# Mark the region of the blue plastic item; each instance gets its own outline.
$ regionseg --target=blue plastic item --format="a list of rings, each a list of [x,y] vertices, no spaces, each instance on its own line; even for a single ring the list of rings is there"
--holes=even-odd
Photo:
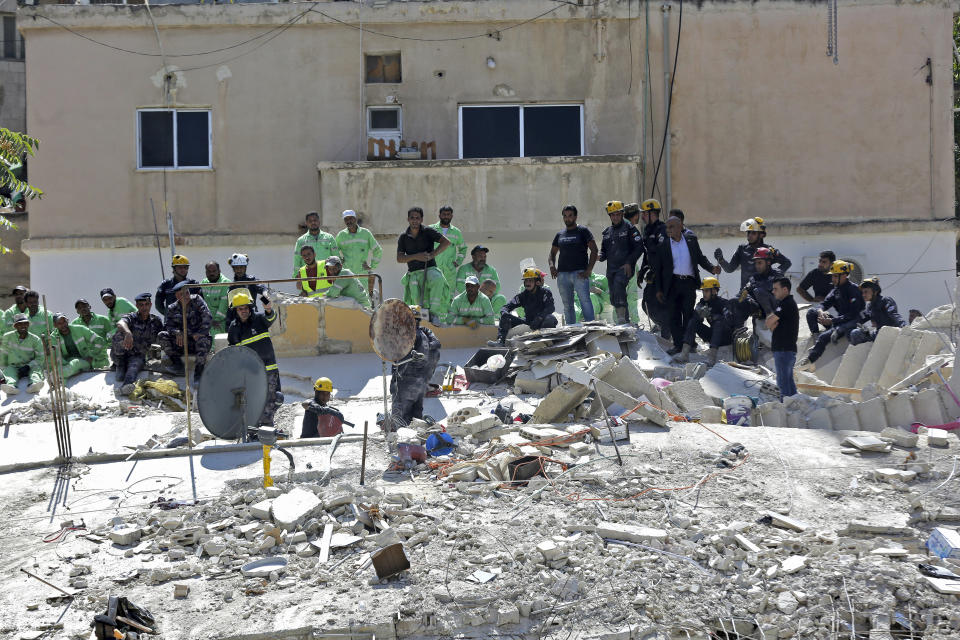
[[[425,445],[428,455],[435,457],[447,455],[451,454],[455,448],[452,436],[445,432],[431,434],[427,439]]]

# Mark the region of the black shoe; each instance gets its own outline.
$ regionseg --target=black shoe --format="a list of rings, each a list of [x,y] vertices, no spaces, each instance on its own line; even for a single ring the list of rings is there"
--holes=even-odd
[[[681,352],[683,347],[679,347],[675,346],[674,347],[666,351],[667,354],[671,356],[675,355]]]

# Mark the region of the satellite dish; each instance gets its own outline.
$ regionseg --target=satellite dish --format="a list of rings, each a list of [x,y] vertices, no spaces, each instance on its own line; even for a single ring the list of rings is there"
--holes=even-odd
[[[266,403],[267,393],[267,378],[264,363],[256,352],[245,346],[231,346],[218,352],[207,362],[198,387],[197,400],[198,409],[204,425],[212,434],[221,439],[238,439],[245,435],[246,427],[254,425],[258,421]]]
[[[398,299],[392,298],[383,302],[376,310],[370,320],[369,333],[373,349],[382,360],[396,362],[402,359],[412,350],[416,340],[417,323],[413,313],[407,304]]]

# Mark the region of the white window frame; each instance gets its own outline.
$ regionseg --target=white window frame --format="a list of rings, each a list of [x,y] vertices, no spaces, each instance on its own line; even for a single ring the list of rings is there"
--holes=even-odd
[[[393,104],[387,105],[375,105],[366,107],[366,126],[368,137],[382,137],[386,136],[393,137],[402,137],[403,123],[403,119],[402,106]],[[374,129],[372,126],[372,113],[375,111],[396,111],[398,115],[397,121],[399,126],[395,129]]]
[[[191,170],[209,170],[213,168],[212,135],[212,109],[208,107],[187,107],[183,108],[169,107],[145,107],[136,109],[135,122],[137,134],[136,155],[137,171]],[[165,167],[142,166],[142,136],[140,112],[173,112],[173,128],[172,132],[173,140],[173,165]],[[180,166],[178,160],[177,128],[178,119],[175,115],[180,112],[205,112],[207,116],[208,136],[208,165],[198,165]]]
[[[525,107],[569,107],[574,106],[579,107],[580,145],[581,151],[580,156],[586,155],[584,136],[584,102],[571,102],[569,103],[468,103],[458,105],[458,158],[463,160],[463,126],[462,117],[464,108],[478,107],[485,108],[518,108],[520,157],[525,157],[524,130],[524,121],[523,112]]]

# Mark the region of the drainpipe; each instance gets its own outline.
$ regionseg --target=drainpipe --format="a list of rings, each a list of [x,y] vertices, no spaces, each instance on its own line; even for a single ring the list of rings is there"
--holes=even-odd
[[[664,115],[665,121],[663,146],[664,144],[664,156],[665,170],[664,174],[665,190],[664,212],[669,212],[672,207],[671,164],[671,151],[668,114],[670,113],[670,105],[672,98],[670,94],[670,76],[671,72],[669,42],[669,26],[671,6],[664,3],[661,7],[663,19],[663,77]]]

